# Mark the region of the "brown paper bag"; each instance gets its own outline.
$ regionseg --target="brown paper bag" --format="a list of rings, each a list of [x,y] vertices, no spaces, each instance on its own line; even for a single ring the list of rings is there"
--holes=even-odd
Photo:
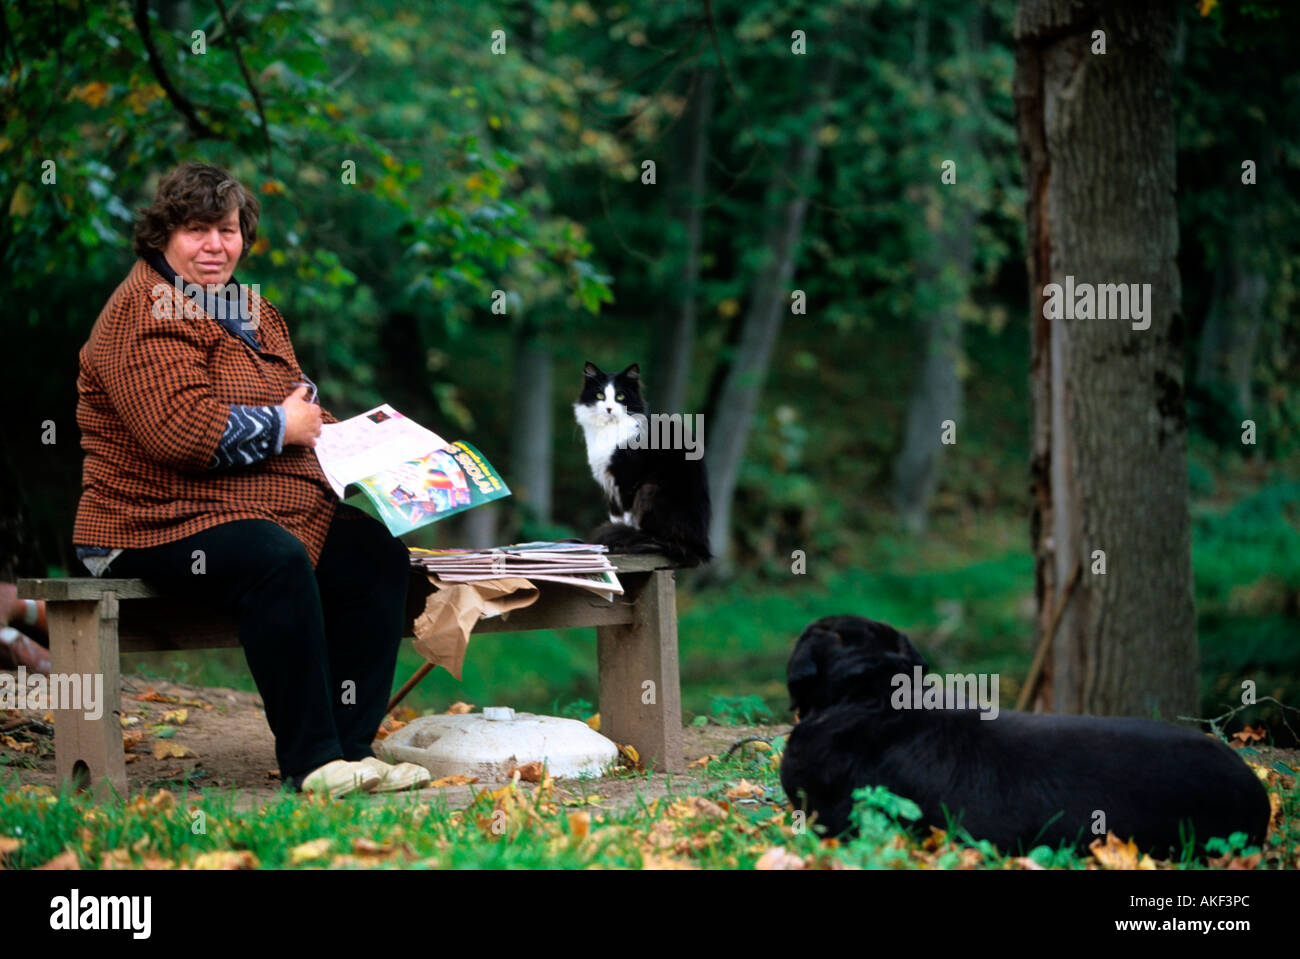
[[[540,595],[539,588],[523,577],[511,577],[467,583],[443,584],[435,574],[429,574],[429,581],[439,588],[427,598],[424,612],[416,619],[414,648],[431,664],[443,667],[459,681],[462,677],[462,670],[471,632],[480,619],[496,615],[506,616],[511,611],[532,605]]]

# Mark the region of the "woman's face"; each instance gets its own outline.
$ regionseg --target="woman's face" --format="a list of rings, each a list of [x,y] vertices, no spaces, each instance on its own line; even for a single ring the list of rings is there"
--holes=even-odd
[[[238,207],[231,209],[219,222],[209,224],[189,223],[175,230],[163,252],[166,259],[185,281],[203,286],[227,284],[242,253],[242,234],[240,229]]]

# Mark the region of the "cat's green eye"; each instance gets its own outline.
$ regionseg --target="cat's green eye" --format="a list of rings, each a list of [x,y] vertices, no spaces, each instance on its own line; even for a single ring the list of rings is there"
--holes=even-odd
[[[615,399],[620,402],[624,400],[624,394],[620,393],[617,393]]]

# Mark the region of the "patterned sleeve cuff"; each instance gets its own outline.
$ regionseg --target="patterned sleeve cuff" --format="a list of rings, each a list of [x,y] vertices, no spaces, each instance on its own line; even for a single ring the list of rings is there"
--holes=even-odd
[[[285,421],[282,408],[275,406],[252,406],[230,405],[230,414],[210,467],[214,469],[226,469],[251,465],[281,451],[285,426]]]

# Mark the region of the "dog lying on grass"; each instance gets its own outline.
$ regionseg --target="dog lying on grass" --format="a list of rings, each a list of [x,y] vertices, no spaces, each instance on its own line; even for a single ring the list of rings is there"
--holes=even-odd
[[[926,663],[905,636],[886,624],[847,614],[817,620],[802,631],[788,665],[788,689],[799,721],[788,738],[781,766],[781,782],[791,802],[815,815],[830,837],[850,828],[853,790],[877,784],[914,801],[922,811],[921,826],[960,826],[974,838],[990,840],[1005,853],[1023,853],[1038,845],[1087,847],[1102,813],[1105,829],[1162,858],[1183,852],[1180,822],[1200,852],[1206,839],[1243,832],[1254,845],[1264,840],[1270,816],[1270,801],[1260,781],[1229,747],[1197,731],[1148,719],[1042,715],[1006,711],[983,719],[977,709],[899,709],[894,678]]]

